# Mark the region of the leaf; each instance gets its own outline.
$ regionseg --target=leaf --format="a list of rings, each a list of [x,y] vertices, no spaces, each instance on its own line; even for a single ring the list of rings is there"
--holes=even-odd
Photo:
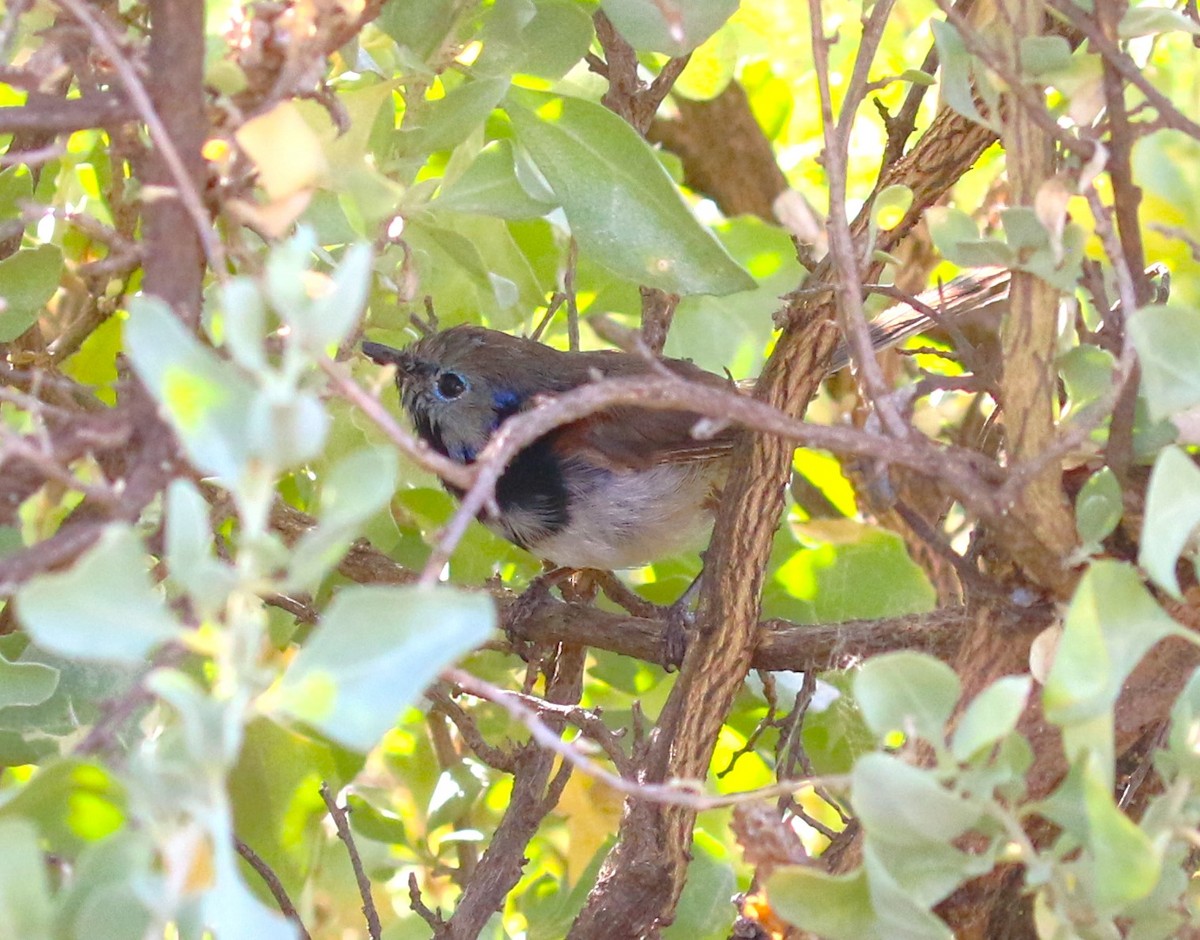
[[[620,33],[636,50],[658,52],[672,56],[680,56],[690,52],[715,33],[738,8],[738,0],[670,0],[666,2],[647,2],[643,0],[601,0],[601,7]]]
[[[1195,366],[1200,360],[1200,309],[1178,303],[1143,308],[1135,312],[1128,325],[1140,361],[1142,372],[1141,392],[1149,407],[1150,417],[1154,420],[1165,418],[1200,403],[1200,372]]]
[[[42,664],[11,662],[0,654],[0,708],[12,706],[30,706],[39,704],[49,699],[57,687],[59,678],[59,670]]]
[[[292,328],[296,341],[313,352],[338,346],[359,321],[365,307],[371,283],[373,253],[370,244],[359,242],[348,247],[329,281],[327,289],[308,301],[280,311],[285,320]]]
[[[540,218],[558,206],[553,194],[542,185],[535,193],[518,175],[511,142],[507,140],[496,140],[484,147],[459,178],[444,185],[430,205],[431,209],[489,215],[504,219],[523,219]]]
[[[59,249],[51,245],[41,245],[35,248],[23,249],[0,261],[0,342],[10,342],[23,334],[38,318],[45,305],[57,290],[63,267],[63,256]]]
[[[288,586],[295,590],[313,590],[341,559],[364,522],[388,503],[395,491],[398,466],[395,452],[386,448],[373,448],[356,451],[340,460],[324,477],[322,482],[321,507],[318,525],[304,534],[294,547],[288,567]]]
[[[466,82],[439,99],[421,102],[406,119],[396,138],[397,151],[403,156],[423,158],[433,152],[450,149],[466,139],[501,102],[509,86],[509,79],[479,79]]]
[[[917,735],[927,741],[940,744],[944,736],[944,727],[958,700],[960,685],[954,671],[944,663],[928,655],[909,651],[903,651],[874,657],[865,664],[854,679],[854,694],[869,727],[881,738],[894,731]]]
[[[772,910],[791,924],[829,940],[883,940],[873,905],[866,875],[861,869],[849,875],[834,876],[813,868],[790,866],[776,869],[767,880],[766,889]]]
[[[209,518],[209,506],[191,480],[177,479],[171,482],[166,495],[165,542],[164,558],[171,581],[188,591],[202,616],[213,616],[223,605],[236,584],[237,576],[233,568],[215,557],[213,539]]]
[[[491,600],[485,595],[445,588],[371,586],[346,588],[332,602],[304,648],[291,663],[274,695],[275,710],[312,726],[334,740],[358,751],[368,751],[391,726],[402,708],[414,703],[442,668],[485,640],[495,625],[495,613]]]
[[[1110,714],[1127,676],[1151,647],[1161,639],[1181,630],[1151,597],[1130,565],[1108,560],[1094,561],[1079,583],[1067,613],[1063,632],[1045,685],[1043,703],[1047,719],[1061,726],[1088,722]]]
[[[36,643],[46,649],[69,657],[134,663],[142,661],[154,647],[179,635],[179,625],[150,580],[142,541],[128,525],[114,524],[107,527],[96,545],[67,571],[42,575],[23,586],[17,593],[18,614]]]
[[[882,190],[876,198],[872,206],[874,222],[882,230],[890,230],[901,222],[913,202],[913,193],[909,187],[901,185],[890,185]]]
[[[130,301],[130,317],[125,327],[125,348],[136,372],[159,403],[163,405],[192,462],[200,469],[231,483],[237,481],[254,449],[248,433],[246,410],[257,389],[239,372],[196,341],[161,299],[144,295]]]
[[[594,36],[593,23],[586,9],[571,0],[498,0],[483,14],[482,52],[472,66],[473,74],[497,76],[519,73],[555,80],[562,78],[584,57]]]
[[[1020,65],[1027,76],[1034,78],[1069,67],[1072,58],[1071,48],[1066,39],[1060,36],[1026,36],[1020,40]]]
[[[1114,531],[1123,514],[1123,504],[1120,484],[1110,468],[1104,467],[1089,477],[1080,490],[1076,499],[1075,516],[1077,531],[1084,546],[1098,547],[1103,540]],[[1146,550],[1146,544],[1143,540],[1142,549]]]
[[[1094,876],[1094,895],[1097,912],[1103,918],[1119,914],[1126,905],[1149,895],[1157,884],[1162,864],[1149,836],[1118,808],[1114,800],[1108,775],[1097,764],[1095,757],[1089,757],[1083,769],[1083,792],[1088,828],[1088,848],[1092,856]]]
[[[1169,7],[1144,5],[1127,7],[1118,26],[1118,37],[1123,40],[1178,30],[1194,35],[1200,35],[1200,26],[1182,12]]]
[[[852,772],[853,802],[855,813],[871,839],[907,847],[918,852],[922,843],[948,843],[976,825],[981,817],[979,809],[958,795],[944,788],[930,770],[916,767],[892,755],[870,752],[857,761]]]
[[[327,168],[320,140],[303,118],[294,103],[286,100],[265,113],[247,120],[235,133],[236,140],[258,170],[258,180],[273,203],[314,187],[324,178]]]
[[[974,91],[977,86],[974,80],[973,58],[969,54],[956,28],[943,20],[931,20],[930,24],[939,54],[942,72],[941,90],[944,103],[964,117],[981,125],[998,131],[994,123],[984,118],[975,104]]]
[[[579,99],[514,89],[505,102],[519,140],[556,193],[582,251],[614,273],[631,281],[679,294],[727,294],[755,287],[754,282],[697,220],[644,140],[624,121],[600,105]]]
[[[22,819],[0,820],[0,845],[4,845],[4,851],[0,853],[0,936],[16,938],[51,937],[51,912],[49,886],[46,866],[34,827]]]
[[[956,759],[963,762],[1008,735],[1014,730],[1026,704],[1032,683],[1031,676],[1003,676],[984,689],[969,705],[959,720],[951,741],[951,750]]]
[[[1176,574],[1176,563],[1191,541],[1200,523],[1200,470],[1191,457],[1177,447],[1167,447],[1158,455],[1148,485],[1138,561],[1153,581],[1176,598],[1182,597]]]

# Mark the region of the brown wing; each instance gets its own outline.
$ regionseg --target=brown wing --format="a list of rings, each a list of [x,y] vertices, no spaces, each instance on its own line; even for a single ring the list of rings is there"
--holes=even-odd
[[[703,416],[694,412],[651,409],[622,405],[607,409],[565,427],[556,436],[556,449],[586,451],[595,462],[614,469],[641,468],[664,463],[683,463],[721,458],[729,453],[736,437],[737,428],[732,426],[721,429],[712,437],[698,438],[693,432]],[[682,360],[663,360],[666,366],[683,377],[706,385],[735,389],[729,381]],[[643,372],[645,368],[634,368],[624,373]]]

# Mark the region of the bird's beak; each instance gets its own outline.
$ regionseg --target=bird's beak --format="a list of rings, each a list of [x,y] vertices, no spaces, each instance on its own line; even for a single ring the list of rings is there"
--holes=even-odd
[[[399,349],[375,342],[363,341],[361,347],[364,354],[374,362],[380,365],[395,365],[401,377],[413,374],[415,367],[415,362],[413,356],[405,350]]]

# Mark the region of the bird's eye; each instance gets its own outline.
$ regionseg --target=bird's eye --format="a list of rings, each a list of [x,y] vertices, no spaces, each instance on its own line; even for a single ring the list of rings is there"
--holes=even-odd
[[[466,383],[461,376],[456,373],[448,371],[442,373],[437,380],[436,390],[439,397],[444,400],[454,400],[461,396],[466,389]]]

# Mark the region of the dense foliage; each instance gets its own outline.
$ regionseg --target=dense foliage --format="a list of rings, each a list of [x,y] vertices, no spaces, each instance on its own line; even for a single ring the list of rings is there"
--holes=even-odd
[[[1200,863],[1200,597],[1193,536],[1200,521],[1200,239],[1200,27],[1195,13],[1145,2],[753,0],[211,0],[10,0],[0,23],[0,342],[0,937],[489,937],[1168,938],[1199,922],[1189,884]],[[757,384],[757,407],[732,389],[697,408],[748,427],[719,514],[688,655],[677,673],[663,669],[661,614],[701,569],[698,556],[562,585],[562,598],[522,596],[542,564],[455,510],[438,474],[466,490],[485,475],[441,462],[406,431],[389,376],[357,352],[363,336],[402,347],[425,329],[469,321],[585,350],[631,340]],[[857,367],[821,385],[842,323],[852,337],[868,316],[967,271],[1002,287],[951,318],[949,295],[923,295],[932,326],[874,367],[850,345]]]

